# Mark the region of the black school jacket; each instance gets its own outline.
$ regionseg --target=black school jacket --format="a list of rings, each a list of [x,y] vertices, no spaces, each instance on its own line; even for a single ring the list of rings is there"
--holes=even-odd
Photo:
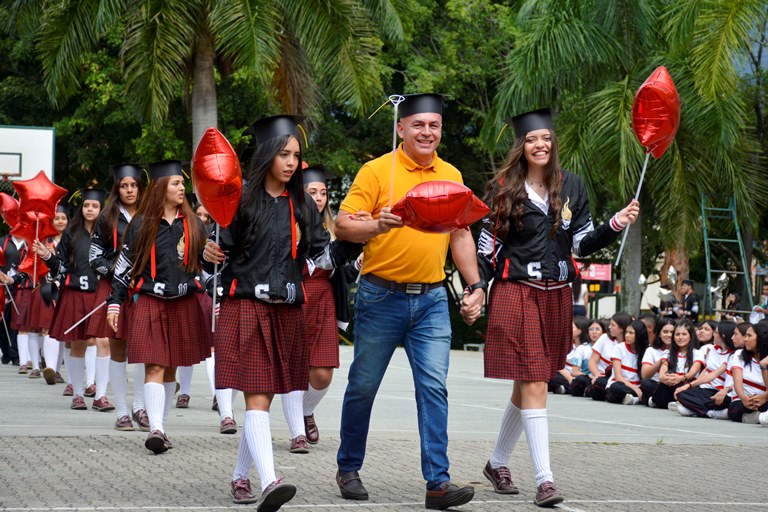
[[[54,254],[45,262],[53,279],[61,283],[66,287],[88,292],[95,292],[100,277],[89,265],[89,256],[91,236],[85,228],[81,226],[81,234],[76,244],[72,237],[72,231],[69,226],[64,232]],[[72,257],[73,262],[70,262],[70,254]]]

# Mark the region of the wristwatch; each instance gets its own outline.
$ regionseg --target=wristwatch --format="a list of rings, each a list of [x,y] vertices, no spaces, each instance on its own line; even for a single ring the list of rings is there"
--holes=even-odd
[[[487,288],[487,284],[485,280],[481,279],[479,281],[472,285],[468,285],[465,290],[469,292],[467,293],[471,293],[475,290],[478,289],[482,289],[485,291]]]

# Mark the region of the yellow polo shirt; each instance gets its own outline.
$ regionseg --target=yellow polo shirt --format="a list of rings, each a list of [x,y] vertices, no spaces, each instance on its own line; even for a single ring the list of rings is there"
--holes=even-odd
[[[425,233],[405,226],[371,238],[364,247],[363,274],[372,273],[384,279],[401,283],[433,283],[445,279],[444,267],[451,235]],[[377,219],[382,208],[387,207],[389,202],[392,156],[391,152],[368,162],[361,168],[340,208],[351,214],[361,210],[368,211]],[[463,183],[461,174],[455,167],[441,159],[435,153],[430,166],[424,167],[417,164],[406,155],[401,145],[396,152],[392,201],[394,206],[413,187],[423,182],[441,180]]]

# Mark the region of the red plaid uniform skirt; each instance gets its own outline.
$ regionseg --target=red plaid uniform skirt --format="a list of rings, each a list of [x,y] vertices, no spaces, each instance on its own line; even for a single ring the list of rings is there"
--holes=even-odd
[[[54,304],[46,305],[42,298],[40,291],[40,287],[38,287],[33,294],[29,316],[29,328],[32,330],[47,330],[51,323],[54,312]]]
[[[11,311],[13,312],[10,327],[18,331],[25,332],[29,331],[30,319],[30,315],[32,307],[32,302],[34,290],[29,288],[24,288],[22,289],[18,289],[14,296],[14,301],[16,305],[16,310],[11,306]]]
[[[302,307],[306,326],[312,326],[306,329],[306,338],[310,355],[310,366],[339,368],[339,340],[333,291],[329,278],[331,274],[331,270],[315,269],[311,278],[305,268],[303,279],[305,294],[305,303]]]
[[[248,393],[281,394],[308,388],[309,363],[309,352],[304,335],[304,319],[301,307],[284,304],[271,304],[256,300],[227,298],[223,301],[216,327],[215,340],[216,366],[215,371],[216,389],[231,388]]]
[[[129,363],[144,363],[158,365],[164,367],[192,366],[210,356],[210,337],[208,333],[211,327],[204,324],[203,315],[198,300],[194,295],[190,295],[173,299],[165,299],[146,294],[139,294],[135,303],[130,298],[127,302],[127,323],[124,330],[124,334],[127,341]]]
[[[211,330],[212,318],[213,314],[212,309],[212,297],[205,292],[196,293],[196,297],[197,297],[201,307],[203,314],[203,318],[207,326],[207,332],[212,336]]]
[[[572,293],[570,287],[551,290],[542,290],[522,283],[495,281],[490,293],[488,327],[484,350],[485,378],[547,382],[557,374],[558,370],[564,368],[567,354],[572,344]]]
[[[119,339],[124,339],[124,327],[127,320],[125,303],[120,310],[117,333],[108,325],[106,319],[108,306],[103,306],[92,315],[87,322],[87,326],[86,331],[89,337],[93,337]],[[107,277],[101,276],[95,292],[94,303],[94,307],[98,306],[108,298],[111,292],[112,283],[112,279]]]
[[[86,332],[87,321],[81,323],[67,335],[63,333],[92,310],[93,306],[94,293],[82,291],[74,288],[63,287],[60,292],[60,296],[55,308],[52,322],[49,329],[49,336],[62,342],[80,341],[89,339]]]

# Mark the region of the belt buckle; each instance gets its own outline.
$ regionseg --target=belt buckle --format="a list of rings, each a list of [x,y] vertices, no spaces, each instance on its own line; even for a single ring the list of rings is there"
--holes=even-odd
[[[408,294],[419,294],[423,293],[423,289],[422,284],[418,283],[408,283],[407,285],[406,283],[406,288],[405,293]]]

